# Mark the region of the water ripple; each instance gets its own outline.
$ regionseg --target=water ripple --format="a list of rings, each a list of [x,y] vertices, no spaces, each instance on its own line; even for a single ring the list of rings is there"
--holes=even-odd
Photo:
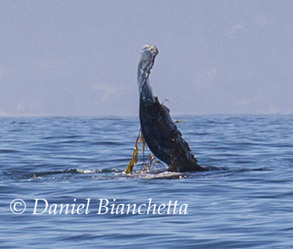
[[[293,200],[292,184],[293,174],[293,116],[288,115],[238,116],[212,115],[210,116],[185,116],[173,118],[185,121],[178,125],[200,164],[211,169],[207,172],[177,173],[168,172],[163,164],[156,165],[148,172],[143,171],[143,161],[140,161],[132,175],[127,175],[124,171],[131,157],[139,126],[138,117],[122,118],[76,118],[0,118],[0,190],[1,248],[41,248],[52,248],[56,247],[75,248],[151,248],[292,248]],[[188,203],[188,215],[108,215],[101,216],[91,213],[87,216],[42,215],[38,216],[27,214],[16,216],[9,211],[9,202],[20,197],[25,200],[29,209],[32,209],[34,198],[44,198],[53,203],[73,202],[74,198],[81,204],[86,198],[100,198],[117,199],[117,203],[144,203],[150,198],[158,204],[176,200],[180,203]]]

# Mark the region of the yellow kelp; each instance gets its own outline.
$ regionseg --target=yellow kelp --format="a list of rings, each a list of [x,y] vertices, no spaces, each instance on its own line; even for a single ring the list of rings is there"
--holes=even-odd
[[[144,138],[142,134],[141,133],[140,140],[141,144],[142,142],[142,153],[144,154],[146,146],[146,143]]]
[[[138,159],[138,142],[140,135],[140,131],[136,140],[132,157],[126,169],[126,172],[127,174],[132,173],[134,164],[137,163]]]
[[[150,152],[149,155],[149,161],[146,165],[145,170],[148,172],[150,169],[151,165],[155,158]]]
[[[134,165],[138,162],[138,151],[139,153],[138,144],[139,141],[142,145],[142,150],[143,156],[144,158],[144,153],[146,149],[146,142],[140,130],[138,135],[136,139],[133,153],[132,157],[126,169],[126,173],[128,174],[132,173]],[[150,153],[150,158],[149,162],[146,166],[146,170],[150,170],[149,169],[151,165],[151,159],[154,158]]]

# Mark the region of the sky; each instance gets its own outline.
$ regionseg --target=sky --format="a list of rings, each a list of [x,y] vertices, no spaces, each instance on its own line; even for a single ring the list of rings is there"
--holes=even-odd
[[[146,44],[155,44],[158,48],[159,52],[150,76],[150,81],[155,95],[169,107],[172,114],[293,114],[293,1],[287,0],[274,1],[268,0],[225,0],[114,0],[34,0],[0,0],[0,116],[79,116],[138,115],[138,89],[136,79],[137,68],[141,48]]]

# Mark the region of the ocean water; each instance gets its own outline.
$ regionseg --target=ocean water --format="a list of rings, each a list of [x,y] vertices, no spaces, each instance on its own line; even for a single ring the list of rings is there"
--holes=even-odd
[[[236,116],[189,116],[175,117],[183,120],[178,126],[202,166],[210,167],[211,171],[179,174],[167,172],[163,164],[154,164],[149,172],[140,171],[144,166],[144,160],[139,161],[132,175],[126,175],[124,171],[132,155],[134,144],[139,128],[139,122],[136,117],[118,118],[0,118],[0,248],[7,248],[253,248],[293,248],[293,116],[288,115]],[[126,214],[105,212],[98,214],[100,200],[122,206],[128,203],[140,205],[149,203],[151,198],[152,205],[168,204],[171,200],[171,206],[187,204],[187,213],[158,213]],[[79,213],[54,213],[54,207],[62,204],[86,206],[89,199],[88,214],[84,209]],[[14,203],[14,199],[22,199],[25,204]],[[35,210],[36,199],[40,199]],[[46,210],[45,199],[49,205]]]

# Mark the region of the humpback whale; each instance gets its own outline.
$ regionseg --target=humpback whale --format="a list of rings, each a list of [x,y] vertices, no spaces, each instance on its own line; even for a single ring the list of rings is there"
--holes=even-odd
[[[139,115],[141,130],[141,132],[147,145],[152,153],[159,159],[167,164],[170,170],[174,172],[200,171],[204,171],[208,170],[200,166],[192,153],[188,144],[182,137],[181,133],[171,118],[169,109],[165,105],[160,103],[157,97],[154,96],[149,82],[149,78],[150,72],[154,64],[155,58],[158,53],[158,49],[153,45],[145,45],[142,50],[138,67],[137,78],[139,90]]]

